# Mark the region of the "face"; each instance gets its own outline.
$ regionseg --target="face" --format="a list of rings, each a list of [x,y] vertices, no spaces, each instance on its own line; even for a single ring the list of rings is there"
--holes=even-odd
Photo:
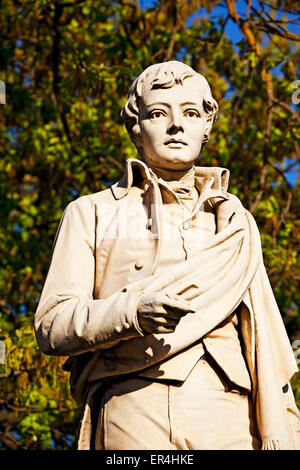
[[[207,117],[202,106],[203,98],[201,91],[201,83],[197,77],[190,77],[183,80],[183,85],[177,84],[170,88],[144,91],[140,106],[139,124],[140,128],[139,144],[142,148],[144,161],[149,166],[164,169],[184,170],[191,167],[200,154],[204,135],[207,130]]]

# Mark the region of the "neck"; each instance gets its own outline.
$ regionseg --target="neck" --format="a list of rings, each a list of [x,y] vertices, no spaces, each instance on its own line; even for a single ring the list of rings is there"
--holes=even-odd
[[[152,165],[153,166],[149,167],[155,174],[158,178],[161,178],[166,181],[178,181],[178,182],[184,179],[185,180],[191,178],[192,181],[194,179],[195,169],[194,165],[183,170],[179,170],[169,169],[168,170],[156,167]]]

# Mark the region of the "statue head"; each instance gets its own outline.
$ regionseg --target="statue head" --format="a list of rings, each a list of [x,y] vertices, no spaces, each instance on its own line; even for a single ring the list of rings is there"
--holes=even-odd
[[[127,130],[143,159],[151,165],[160,162],[161,167],[169,168],[169,164],[175,169],[181,169],[196,160],[200,153],[202,144],[207,142],[219,107],[212,96],[208,82],[202,75],[196,72],[190,67],[178,61],[170,61],[150,66],[141,73],[133,83],[129,91],[128,99],[121,113]]]

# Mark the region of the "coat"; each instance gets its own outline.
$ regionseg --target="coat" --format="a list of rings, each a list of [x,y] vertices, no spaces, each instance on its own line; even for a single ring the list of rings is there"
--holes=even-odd
[[[231,381],[249,390],[255,395],[258,389],[257,357],[258,346],[252,297],[255,304],[256,290],[248,289],[222,320],[204,334],[192,338],[190,343],[184,341],[185,336],[189,336],[187,328],[181,327],[179,345],[165,353],[161,335],[157,346],[153,347],[150,355],[145,353],[149,346],[149,335],[144,336],[137,322],[137,306],[142,290],[129,287],[154,275],[160,252],[162,221],[159,208],[161,204],[159,191],[146,165],[136,160],[128,160],[126,166],[124,178],[110,189],[91,195],[82,197],[71,203],[64,212],[55,240],[53,253],[48,274],[35,317],[36,336],[41,350],[48,354],[71,356],[64,367],[71,372],[71,388],[74,398],[80,402],[87,402],[90,389],[89,385],[108,377],[133,372],[141,373],[149,377],[183,380],[199,356],[202,345],[213,355]],[[196,167],[196,183],[200,192],[206,195],[206,201],[212,201],[216,215],[218,234],[222,232],[240,205],[238,200],[227,192],[229,171],[221,168],[200,168]],[[297,368],[283,325],[280,322],[279,349],[282,358],[276,357],[279,374],[279,388],[284,387]],[[234,340],[233,327],[229,313],[234,314],[238,307],[243,341],[244,355],[238,342]],[[142,242],[138,244],[135,238],[129,238],[125,228],[138,219]],[[288,408],[293,408],[293,429],[289,434],[299,433],[299,417],[289,390]],[[146,194],[135,186],[134,177],[136,167],[147,184]],[[265,448],[277,445],[274,439],[267,436]],[[264,279],[263,267],[260,260],[258,271]],[[140,206],[146,207],[143,211],[129,210]],[[165,342],[172,341],[172,336],[168,335]],[[276,317],[276,331],[278,327],[278,311]],[[147,235],[151,227],[151,236]],[[283,444],[289,447],[295,444]]]

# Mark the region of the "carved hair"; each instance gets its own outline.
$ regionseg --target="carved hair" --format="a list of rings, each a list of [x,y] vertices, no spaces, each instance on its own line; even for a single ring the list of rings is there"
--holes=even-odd
[[[203,95],[203,106],[204,110],[207,115],[207,120],[210,124],[206,133],[205,132],[203,143],[208,141],[212,125],[216,118],[218,110],[218,105],[212,96],[210,88],[208,83],[204,76],[196,72],[190,67],[178,61],[169,61],[152,65],[143,71],[135,80],[129,90],[127,102],[121,112],[127,130],[133,142],[137,145],[137,138],[140,134],[139,119],[139,106],[144,86],[149,89],[166,88],[170,88],[177,84],[182,84],[186,78],[196,76],[201,82],[201,88]]]

